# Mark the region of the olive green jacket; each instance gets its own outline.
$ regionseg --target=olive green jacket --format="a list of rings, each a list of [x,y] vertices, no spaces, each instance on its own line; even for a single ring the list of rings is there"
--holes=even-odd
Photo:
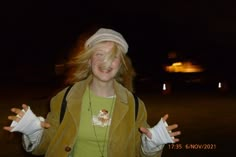
[[[34,150],[32,153],[36,155],[41,155],[45,154],[45,157],[69,157],[75,143],[75,142],[80,124],[80,117],[82,98],[86,88],[91,80],[91,76],[88,79],[77,83],[73,86],[67,96],[67,108],[65,113],[64,118],[61,124],[59,124],[60,110],[63,97],[65,93],[66,89],[62,90],[55,96],[51,99],[50,108],[51,109],[47,116],[46,121],[50,123],[51,127],[49,129],[45,129],[40,143]],[[134,98],[131,92],[130,92],[120,84],[118,82],[114,82],[114,86],[116,95],[116,102],[113,115],[109,133],[108,152],[108,157],[137,157],[146,156],[142,154],[140,143],[141,145],[141,134],[138,129],[140,127],[150,127],[147,123],[147,115],[145,107],[143,102],[139,99],[139,106],[137,119],[135,120]],[[161,157],[161,151],[154,156],[157,157]]]

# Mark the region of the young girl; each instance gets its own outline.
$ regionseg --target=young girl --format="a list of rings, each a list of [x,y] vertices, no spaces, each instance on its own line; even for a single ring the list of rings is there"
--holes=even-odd
[[[135,102],[133,94],[132,77],[133,79],[133,68],[129,59],[126,55],[128,51],[128,44],[121,34],[111,29],[101,28],[87,40],[84,45],[84,50],[79,53],[72,61],[73,65],[76,66],[73,76],[68,79],[73,85],[66,98],[67,102],[67,106],[62,123],[60,119],[61,106],[64,95],[67,88],[63,89],[51,99],[50,110],[46,118],[36,116],[26,104],[22,104],[22,109],[16,108],[11,109],[17,116],[9,116],[8,119],[13,121],[11,125],[3,128],[11,132],[17,131],[23,133],[23,145],[26,151],[36,155],[45,155],[45,157],[116,157],[161,156],[163,148],[166,143],[174,143],[180,140],[174,136],[180,135],[180,131],[172,131],[177,128],[177,124],[170,125],[168,126],[166,122],[168,115],[164,115],[156,125],[151,128],[147,123],[147,113],[143,101],[139,99],[138,112],[137,117],[135,117]]]

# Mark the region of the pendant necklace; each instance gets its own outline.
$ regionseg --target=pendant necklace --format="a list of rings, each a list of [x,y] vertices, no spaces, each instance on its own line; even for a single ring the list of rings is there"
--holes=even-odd
[[[102,145],[100,145],[97,134],[96,129],[94,124],[92,124],[95,137],[96,137],[96,141],[98,145],[99,150],[101,154],[101,157],[104,157],[104,152],[105,146],[107,135],[109,124],[107,124],[104,137],[104,144]],[[93,113],[91,100],[90,89],[89,87],[89,110],[91,114],[91,118],[93,118]],[[112,113],[114,105],[114,100],[115,96],[113,96],[112,101],[111,107],[110,109],[110,113]]]

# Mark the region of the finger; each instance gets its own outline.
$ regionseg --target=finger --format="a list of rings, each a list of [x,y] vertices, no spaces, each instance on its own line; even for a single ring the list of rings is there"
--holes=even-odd
[[[14,116],[8,116],[8,118],[9,120],[19,122],[20,121],[22,117],[21,117],[18,115]]]
[[[147,128],[142,127],[141,126],[140,131],[144,134],[149,138],[151,139],[152,138],[152,134],[151,133]]]
[[[177,124],[173,124],[168,126],[167,125],[167,130],[170,131],[174,130],[174,129],[178,128],[178,125]]]
[[[17,108],[12,108],[11,111],[16,114],[20,114],[18,113],[22,112],[21,109]]]
[[[41,126],[46,129],[50,128],[50,124],[46,122],[41,122]]]
[[[140,131],[145,134],[146,134],[150,131],[149,130],[143,127],[140,127]]]
[[[169,116],[168,114],[165,114],[162,118],[164,122],[167,121],[167,120]]]
[[[22,104],[22,108],[23,108],[26,113],[28,109],[28,105],[24,104]]]
[[[2,128],[7,131],[10,131],[14,128],[12,127],[6,126]]]
[[[170,136],[173,137],[180,135],[182,133],[179,131],[174,131],[176,132],[172,132],[171,131]]]
[[[10,120],[19,122],[20,120],[20,118],[15,116],[8,116],[9,121]]]
[[[180,141],[180,139],[176,138],[172,140],[175,142],[175,143]]]

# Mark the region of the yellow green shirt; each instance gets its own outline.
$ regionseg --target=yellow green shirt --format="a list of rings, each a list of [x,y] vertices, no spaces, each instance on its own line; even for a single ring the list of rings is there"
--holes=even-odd
[[[73,149],[72,157],[107,157],[107,144],[108,140],[109,128],[111,121],[111,117],[115,103],[115,96],[106,98],[97,96],[91,91],[87,88],[83,97],[82,104],[82,108],[80,116],[80,125],[79,127],[77,139]]]

